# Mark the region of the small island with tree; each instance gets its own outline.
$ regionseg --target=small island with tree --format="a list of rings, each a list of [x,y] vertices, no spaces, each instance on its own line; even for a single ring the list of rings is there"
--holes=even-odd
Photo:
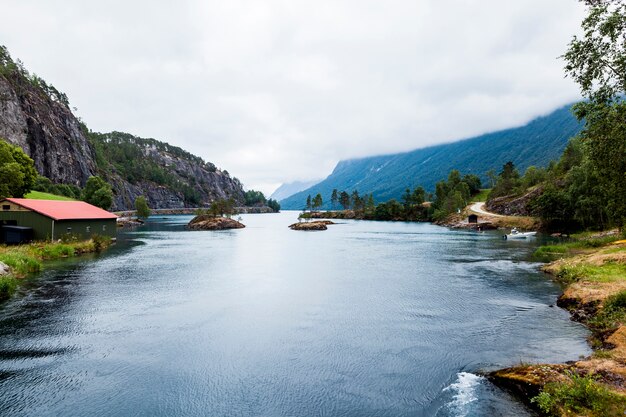
[[[207,210],[198,209],[195,217],[188,223],[187,228],[191,230],[217,230],[238,229],[243,228],[246,226],[238,221],[231,218],[231,217],[235,212],[235,201],[231,198],[227,199],[223,199],[215,200]]]

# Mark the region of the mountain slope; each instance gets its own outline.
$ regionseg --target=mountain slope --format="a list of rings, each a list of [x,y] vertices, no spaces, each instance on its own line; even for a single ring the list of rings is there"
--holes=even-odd
[[[452,143],[428,147],[408,152],[340,161],[330,176],[321,182],[280,202],[283,209],[302,209],[306,200],[307,195],[321,193],[325,202],[329,201],[333,189],[350,191],[358,190],[360,194],[373,193],[376,201],[380,202],[394,198],[399,199],[406,188],[420,185],[431,192],[436,182],[447,177],[450,170],[457,169],[463,174],[472,173],[478,175],[486,182],[485,173],[491,169],[499,171],[504,163],[512,160],[521,172],[531,165],[545,166],[552,160],[559,158],[569,139],[580,131],[582,124],[577,121],[569,110],[571,106],[565,106],[548,115],[536,119],[521,127],[486,134]]]
[[[296,181],[288,183],[283,184],[274,191],[270,197],[271,198],[278,201],[285,199],[293,195],[298,192],[302,191],[311,187],[320,182],[322,180],[318,179],[317,180],[307,181]]]
[[[244,201],[242,185],[236,178],[231,178],[227,172],[218,170],[215,166],[181,149],[153,139],[144,139],[118,132],[103,134],[91,132],[72,114],[67,97],[42,79],[29,73],[20,62],[14,62],[6,49],[0,45],[0,138],[20,147],[33,159],[38,173],[56,183],[71,184],[82,187],[91,175],[101,175],[112,185],[114,193],[113,210],[133,209],[136,196],[145,195],[151,208],[172,208],[205,206],[215,199],[233,197],[239,205]]]

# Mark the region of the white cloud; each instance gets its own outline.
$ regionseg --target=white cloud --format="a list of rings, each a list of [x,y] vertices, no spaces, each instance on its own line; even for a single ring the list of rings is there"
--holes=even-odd
[[[505,0],[287,1],[273,0],[257,1],[113,1],[96,3],[80,1],[4,0],[0,39],[27,67],[67,93],[81,116],[94,131],[120,130],[159,139],[181,146],[228,170],[249,186],[268,192],[280,182],[319,177],[328,173],[339,159],[407,150],[520,124],[579,97],[573,81],[563,78],[562,63],[557,59],[582,20],[583,7],[575,0]]]

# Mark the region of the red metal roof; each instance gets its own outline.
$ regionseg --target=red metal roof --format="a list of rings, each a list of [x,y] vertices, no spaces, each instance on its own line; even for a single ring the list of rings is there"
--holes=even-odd
[[[46,200],[41,200],[17,198],[6,198],[5,200],[31,210],[55,220],[96,219],[117,219],[116,215],[100,208],[82,201],[68,201]]]

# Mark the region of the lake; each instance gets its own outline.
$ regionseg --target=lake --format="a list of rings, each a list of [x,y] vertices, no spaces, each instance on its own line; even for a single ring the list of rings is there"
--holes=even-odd
[[[296,212],[242,216],[246,229],[227,231],[185,231],[190,216],[155,217],[136,231],[120,231],[117,244],[101,255],[73,259],[47,266],[47,271],[29,279],[14,298],[0,306],[0,415],[14,416],[533,416],[523,405],[479,376],[480,372],[527,362],[569,361],[590,352],[585,340],[587,329],[569,320],[569,314],[553,305],[561,289],[529,261],[537,241],[502,241],[500,232],[455,231],[429,224],[356,221],[342,221],[323,232],[297,232],[286,227],[298,217]]]

